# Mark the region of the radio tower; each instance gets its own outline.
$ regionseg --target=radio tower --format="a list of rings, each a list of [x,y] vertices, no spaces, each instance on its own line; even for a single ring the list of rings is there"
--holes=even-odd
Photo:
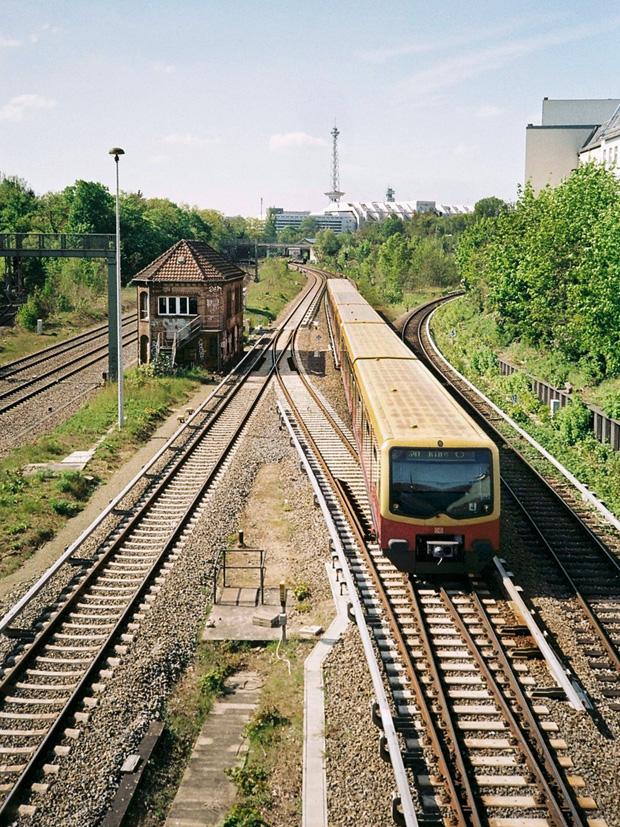
[[[340,199],[345,193],[339,190],[339,168],[337,142],[340,133],[335,124],[330,134],[331,134],[333,140],[332,149],[332,191],[324,193],[332,203],[338,205],[340,201]]]

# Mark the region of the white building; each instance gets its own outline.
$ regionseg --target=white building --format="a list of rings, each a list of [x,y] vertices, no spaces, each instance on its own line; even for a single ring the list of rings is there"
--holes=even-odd
[[[571,174],[580,162],[580,155],[603,125],[611,120],[620,105],[620,99],[586,99],[576,100],[543,98],[541,125],[528,124],[526,130],[525,182],[530,181],[536,193],[548,184],[555,186]]]
[[[330,228],[337,233],[352,232],[369,223],[382,221],[391,216],[395,216],[404,220],[411,219],[416,213],[432,213],[440,215],[454,215],[472,213],[474,207],[467,205],[444,204],[433,201],[383,201],[349,202],[329,206],[323,213],[314,214],[309,211],[286,211],[281,208],[273,208],[276,232],[288,227],[299,228],[304,220],[309,217],[315,220],[318,229]]]
[[[305,218],[312,218],[316,223],[318,229],[331,229],[337,233],[354,231],[356,228],[356,223],[353,217],[349,214],[330,210],[323,213],[314,214],[309,211],[286,211],[280,208],[274,208],[274,218],[276,231],[280,231],[286,227],[300,228]]]
[[[332,214],[349,215],[355,224],[354,230],[368,223],[379,222],[393,216],[406,220],[410,219],[417,213],[433,213],[441,215],[450,215],[465,214],[473,212],[473,207],[466,205],[443,204],[432,201],[387,201],[347,202],[325,211]]]
[[[618,106],[610,119],[601,125],[588,140],[579,153],[579,163],[585,163],[592,160],[603,163],[609,168],[615,171],[616,176],[620,178],[620,106]]]

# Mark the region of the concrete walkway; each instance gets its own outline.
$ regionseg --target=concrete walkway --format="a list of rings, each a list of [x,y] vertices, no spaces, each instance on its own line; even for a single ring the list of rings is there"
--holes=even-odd
[[[325,722],[324,699],[323,664],[348,625],[347,604],[347,596],[340,594],[340,583],[336,581],[335,570],[327,563],[326,568],[337,613],[335,618],[304,663],[304,747],[303,762],[302,827],[328,827],[325,746]]]
[[[247,748],[243,729],[250,719],[257,705],[262,685],[262,678],[256,672],[240,672],[226,680],[226,694],[215,703],[196,742],[189,762],[166,822],[166,827],[216,827],[233,804],[236,796],[236,788],[224,773],[224,769],[242,765]]]

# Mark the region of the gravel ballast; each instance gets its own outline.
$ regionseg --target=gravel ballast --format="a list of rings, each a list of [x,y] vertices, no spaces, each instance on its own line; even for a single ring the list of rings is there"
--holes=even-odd
[[[283,475],[288,476],[296,526],[295,545],[302,560],[300,575],[310,584],[315,600],[327,599],[330,589],[323,569],[328,549],[326,531],[305,476],[300,470],[296,456],[280,430],[272,393],[268,393],[254,416],[251,427],[237,448],[217,487],[208,498],[193,532],[187,539],[157,598],[142,620],[135,640],[107,683],[89,722],[77,740],[65,742],[72,747],[70,754],[60,761],[60,769],[48,793],[32,800],[40,805],[34,816],[24,822],[43,827],[62,825],[73,827],[96,824],[103,815],[113,796],[124,757],[135,750],[150,721],[161,716],[167,698],[176,680],[190,662],[196,645],[196,637],[205,614],[209,582],[207,573],[214,550],[225,544],[229,536],[238,526],[259,468],[266,463],[280,463]]]

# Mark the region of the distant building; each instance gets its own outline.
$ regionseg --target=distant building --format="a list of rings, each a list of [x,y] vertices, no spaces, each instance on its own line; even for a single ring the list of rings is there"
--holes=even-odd
[[[530,182],[536,192],[548,184],[556,186],[569,175],[585,158],[586,150],[588,159],[599,156],[603,160],[602,153],[605,149],[605,161],[608,153],[607,140],[614,141],[612,128],[606,137],[600,130],[617,115],[620,99],[586,99],[576,100],[543,98],[541,125],[527,124],[526,132],[525,182]],[[599,142],[592,146],[594,138]],[[616,132],[618,127],[616,119]]]
[[[332,204],[322,213],[315,214],[308,211],[286,211],[281,208],[271,208],[277,232],[287,227],[299,228],[307,217],[315,220],[318,230],[328,228],[337,233],[352,232],[369,222],[378,222],[394,215],[405,220],[410,219],[417,213],[432,213],[440,215],[451,215],[464,214],[473,212],[473,207],[465,205],[444,204],[433,201],[391,201],[345,202],[337,205]]]
[[[473,212],[473,207],[466,205],[445,204],[434,201],[395,201],[386,201],[348,202],[340,205],[338,209],[338,213],[351,215],[357,229],[369,223],[382,221],[393,215],[404,220],[412,219],[414,215],[422,213],[431,213],[439,215],[450,215],[467,214]],[[334,214],[334,209],[330,207],[330,212]]]
[[[306,218],[312,218],[316,223],[317,229],[331,229],[337,233],[348,232],[356,229],[355,223],[353,219],[345,214],[341,214],[330,209],[324,213],[319,213],[315,214],[308,211],[286,211],[281,208],[272,208],[272,214],[274,219],[276,232],[288,227],[298,229]]]
[[[238,359],[243,351],[243,283],[246,273],[204,242],[192,240],[180,240],[136,275],[131,282],[137,286],[138,326],[138,356],[140,364],[147,364],[162,352],[179,364],[196,363],[211,369],[221,370]]]

